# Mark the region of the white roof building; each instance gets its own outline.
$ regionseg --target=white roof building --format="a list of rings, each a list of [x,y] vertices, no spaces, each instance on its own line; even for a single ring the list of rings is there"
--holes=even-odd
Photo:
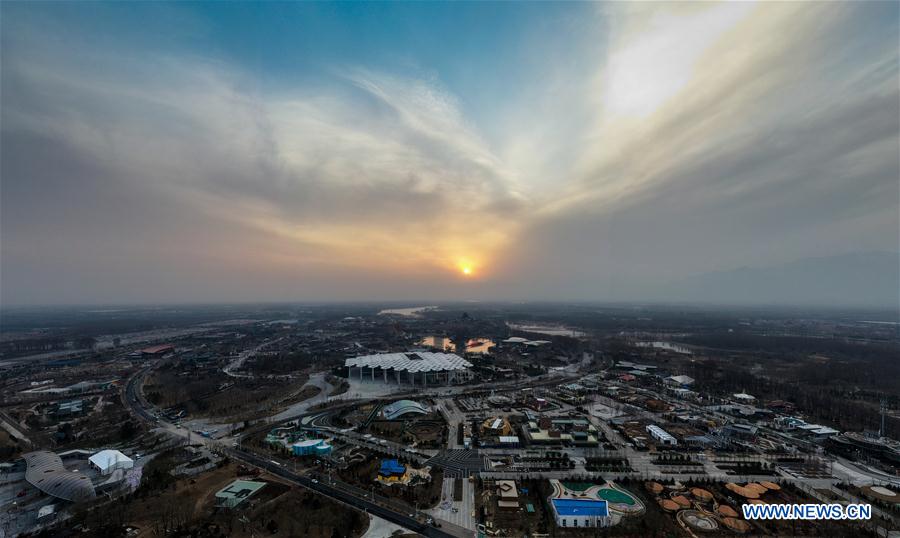
[[[420,403],[409,400],[398,400],[382,408],[382,416],[388,420],[394,420],[410,414],[425,415],[428,413],[428,409]]]
[[[670,434],[658,426],[651,424],[646,427],[646,431],[647,431],[659,442],[664,445],[675,446],[677,445],[677,440]]]
[[[683,386],[687,386],[692,384],[696,381],[694,379],[688,376],[684,375],[679,375],[677,376],[671,376],[665,379],[669,383]]]
[[[417,351],[402,353],[388,353],[363,356],[344,360],[349,372],[349,377],[353,378],[357,372],[361,382],[367,377],[373,381],[382,380],[386,383],[405,383],[426,385],[431,384],[446,384],[468,380],[470,376],[469,370],[473,365],[458,355],[447,353]]]
[[[103,450],[93,455],[89,458],[89,462],[100,471],[101,475],[107,475],[118,469],[131,469],[134,464],[133,460],[117,450]]]
[[[410,372],[422,372],[464,370],[472,367],[472,364],[457,355],[448,353],[421,352],[413,353],[390,353],[371,355],[353,358],[345,360],[345,367],[361,367],[387,369]]]

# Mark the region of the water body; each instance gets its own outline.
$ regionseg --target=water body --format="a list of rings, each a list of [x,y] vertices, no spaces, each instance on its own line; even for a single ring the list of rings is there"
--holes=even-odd
[[[391,309],[386,309],[382,310],[377,314],[382,315],[396,315],[408,317],[418,317],[423,312],[433,310],[437,310],[438,306],[423,306],[417,307]]]
[[[681,345],[669,342],[657,341],[651,342],[638,342],[634,345],[638,347],[661,349],[682,354],[693,355],[692,351],[686,347]]]
[[[530,324],[507,323],[507,326],[513,329],[528,332],[556,336],[565,336],[575,338],[585,336],[585,333],[580,331],[557,325],[547,324],[538,324],[534,323]]]
[[[419,341],[418,344],[443,350],[449,352],[456,352],[456,346],[448,337],[432,336],[428,336]],[[489,339],[478,338],[468,340],[466,346],[466,352],[471,353],[478,353],[482,354],[487,353],[489,349],[495,345],[495,342]]]

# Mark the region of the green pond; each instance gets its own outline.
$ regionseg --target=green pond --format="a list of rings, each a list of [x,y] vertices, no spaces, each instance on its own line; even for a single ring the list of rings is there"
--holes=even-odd
[[[608,502],[617,504],[634,505],[635,503],[634,499],[629,495],[617,490],[608,488],[604,488],[599,490],[597,494],[599,498],[608,501]]]

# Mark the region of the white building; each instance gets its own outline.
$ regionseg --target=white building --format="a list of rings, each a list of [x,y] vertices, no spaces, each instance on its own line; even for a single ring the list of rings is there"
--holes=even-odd
[[[472,378],[470,370],[472,364],[455,354],[426,352],[410,352],[406,353],[389,353],[363,356],[344,360],[350,379],[357,378],[361,381],[367,380],[378,382],[427,386],[428,385],[445,385],[465,382]]]
[[[670,376],[664,380],[667,385],[681,387],[685,388],[693,384],[695,381],[694,379],[686,375],[679,375],[675,376]]]
[[[103,475],[108,475],[118,469],[131,469],[134,464],[133,460],[117,450],[103,450],[91,456],[89,459],[90,464],[98,470]]]
[[[420,403],[409,400],[398,400],[382,408],[381,415],[388,420],[395,420],[412,414],[419,415],[428,415],[428,409]]]
[[[667,446],[677,446],[677,440],[670,434],[658,426],[650,424],[646,427],[646,431],[661,444]]]

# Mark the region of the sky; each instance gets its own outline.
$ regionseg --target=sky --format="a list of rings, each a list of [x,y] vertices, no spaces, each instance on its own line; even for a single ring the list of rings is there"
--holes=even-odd
[[[337,300],[652,300],[703,275],[874,252],[897,254],[900,231],[900,11],[898,2],[430,3],[103,3],[3,2],[0,12],[0,305]],[[896,305],[896,293],[873,293]]]

